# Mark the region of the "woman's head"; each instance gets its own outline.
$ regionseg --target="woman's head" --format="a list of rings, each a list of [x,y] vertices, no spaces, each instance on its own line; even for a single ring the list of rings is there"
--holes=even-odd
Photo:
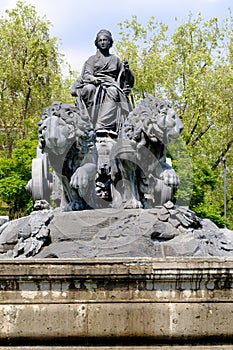
[[[105,29],[101,29],[97,34],[95,41],[95,45],[98,49],[99,44],[98,43],[100,38],[104,36],[105,37],[108,39],[110,44],[109,43],[109,48],[112,47],[113,43],[113,40],[111,32]]]

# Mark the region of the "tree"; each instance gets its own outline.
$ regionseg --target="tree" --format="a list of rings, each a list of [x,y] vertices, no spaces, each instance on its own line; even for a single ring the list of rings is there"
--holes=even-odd
[[[50,22],[45,19],[39,18],[33,6],[27,5],[20,1],[18,1],[14,9],[6,12],[7,17],[0,18],[0,49],[1,53],[0,60],[0,108],[1,112],[0,119],[0,123],[1,141],[0,148],[2,152],[6,157],[10,157],[15,144],[18,139],[25,138],[33,132],[35,132],[36,122],[43,108],[49,104],[60,92],[62,88],[61,81],[61,71],[60,67],[62,60],[62,56],[58,51],[56,38],[50,38],[49,32]]]
[[[32,158],[36,157],[37,137],[37,122],[45,107],[51,104],[54,100],[71,101],[69,90],[71,79],[75,80],[74,73],[70,71],[70,77],[62,78],[61,67],[66,64],[58,50],[56,38],[51,38],[49,32],[51,23],[44,18],[40,18],[37,14],[34,7],[18,1],[14,9],[6,12],[6,17],[0,18],[0,48],[1,52],[0,61],[0,147],[0,212],[14,218],[25,215],[32,209],[32,201],[25,188],[28,181],[31,177],[31,168]]]
[[[167,35],[168,27],[161,23],[155,22],[152,17],[144,28],[137,20],[136,16],[120,25],[120,33],[121,39],[117,44],[117,52],[121,58],[128,57],[130,66],[135,72],[135,98],[141,97],[145,91],[156,96],[168,98],[172,103],[184,125],[184,130],[181,136],[186,148],[186,152],[191,158],[191,166],[187,167],[187,157],[176,158],[178,154],[184,154],[184,149],[176,149],[174,144],[169,148],[170,155],[173,159],[173,164],[181,176],[186,182],[188,191],[193,187],[190,207],[196,210],[201,217],[214,217],[217,224],[221,221],[223,213],[223,192],[222,157],[227,155],[228,163],[228,179],[232,179],[232,145],[233,141],[232,122],[232,102],[233,74],[232,65],[233,59],[232,18],[226,19],[221,27],[216,17],[204,22],[200,14],[195,18],[189,13],[188,21],[177,27],[173,33]],[[232,181],[228,181],[228,208],[232,207],[232,194],[233,188]],[[182,195],[187,202],[187,194],[182,187]],[[228,217],[230,222],[233,217],[229,210]],[[191,186],[190,180],[193,175],[193,186]]]
[[[28,181],[31,177],[31,170],[32,158],[36,158],[37,139],[19,140],[16,146],[18,146],[13,149],[11,158],[0,158],[0,200],[2,197],[2,203],[4,200],[5,206],[5,210],[11,219],[28,214],[32,209],[32,201],[29,195],[25,189],[26,185]],[[4,213],[2,209],[0,207],[0,212]]]

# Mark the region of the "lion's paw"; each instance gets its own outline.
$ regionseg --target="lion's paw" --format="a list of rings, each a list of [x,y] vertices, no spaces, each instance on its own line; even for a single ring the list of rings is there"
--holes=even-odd
[[[127,201],[124,205],[124,209],[138,209],[143,208],[142,203],[139,201],[133,198],[133,199]]]
[[[178,177],[173,169],[168,169],[164,171],[163,171],[161,175],[160,176],[160,177],[164,182],[166,185],[171,186],[178,186],[180,182]]]

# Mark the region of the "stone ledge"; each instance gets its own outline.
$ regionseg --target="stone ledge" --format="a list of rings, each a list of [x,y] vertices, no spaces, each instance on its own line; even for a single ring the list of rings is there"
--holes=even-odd
[[[72,275],[75,273],[82,274],[85,276],[90,273],[93,273],[98,275],[107,273],[113,275],[117,273],[117,275],[126,274],[130,271],[138,271],[143,274],[150,273],[156,273],[165,271],[165,273],[170,270],[175,272],[180,271],[186,271],[193,273],[197,269],[201,271],[207,271],[212,273],[223,272],[224,268],[232,274],[233,268],[233,258],[224,257],[202,258],[197,258],[187,257],[183,258],[179,257],[156,258],[136,257],[131,258],[107,258],[77,259],[18,259],[0,260],[1,276],[9,276],[9,267],[11,268],[14,276],[18,275],[22,275],[26,272],[20,269],[28,269],[31,275],[39,274],[42,272],[48,275],[52,275],[54,271],[56,275]]]
[[[30,344],[47,346],[55,341],[57,345],[80,344],[91,346],[121,344],[128,345],[153,344],[155,350],[158,343],[172,344],[180,344],[180,349],[184,349],[185,341],[191,345],[206,344],[212,349],[214,344],[228,345],[233,338],[233,258],[168,258],[164,259],[152,258],[130,258],[116,259],[106,258],[102,259],[31,260],[8,260],[0,261],[0,345],[9,345],[8,341],[16,345]]]
[[[38,346],[22,346],[18,347],[18,346],[14,347],[14,348],[6,346],[7,347],[1,347],[0,345],[0,350],[13,350],[11,349],[18,350],[114,350],[118,349],[127,350],[232,350],[232,345],[203,345],[205,346],[200,345],[196,346],[188,345],[174,346],[160,345],[158,346],[103,346],[42,346],[44,347]]]
[[[0,305],[0,323],[1,327],[0,342],[10,338],[18,342],[27,339],[31,341],[39,341],[45,344],[54,340],[64,342],[64,338],[83,343],[109,343],[113,342],[127,344],[133,343],[168,342],[198,342],[211,339],[216,343],[220,341],[225,342],[232,338],[232,327],[233,303],[187,303],[110,303],[58,304],[44,304],[38,305],[30,304]]]

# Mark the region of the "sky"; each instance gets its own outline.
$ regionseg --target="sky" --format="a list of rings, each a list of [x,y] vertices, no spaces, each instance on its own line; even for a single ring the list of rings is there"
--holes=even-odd
[[[216,16],[221,21],[230,15],[229,9],[233,11],[233,4],[232,0],[96,0],[24,0],[25,3],[35,6],[37,12],[40,17],[44,16],[52,23],[51,34],[59,39],[59,51],[65,55],[66,61],[70,64],[72,69],[76,71],[81,72],[83,64],[87,58],[96,52],[94,41],[98,31],[103,28],[110,30],[113,36],[113,39],[118,40],[119,24],[125,21],[131,19],[133,15],[137,16],[137,20],[144,25],[154,16],[156,21],[166,24],[172,31],[179,25],[187,21],[190,12],[196,17],[200,12],[203,19],[207,20]],[[15,7],[17,0],[0,0],[0,15],[4,17],[6,9],[11,9]],[[174,21],[176,17],[179,21]]]

